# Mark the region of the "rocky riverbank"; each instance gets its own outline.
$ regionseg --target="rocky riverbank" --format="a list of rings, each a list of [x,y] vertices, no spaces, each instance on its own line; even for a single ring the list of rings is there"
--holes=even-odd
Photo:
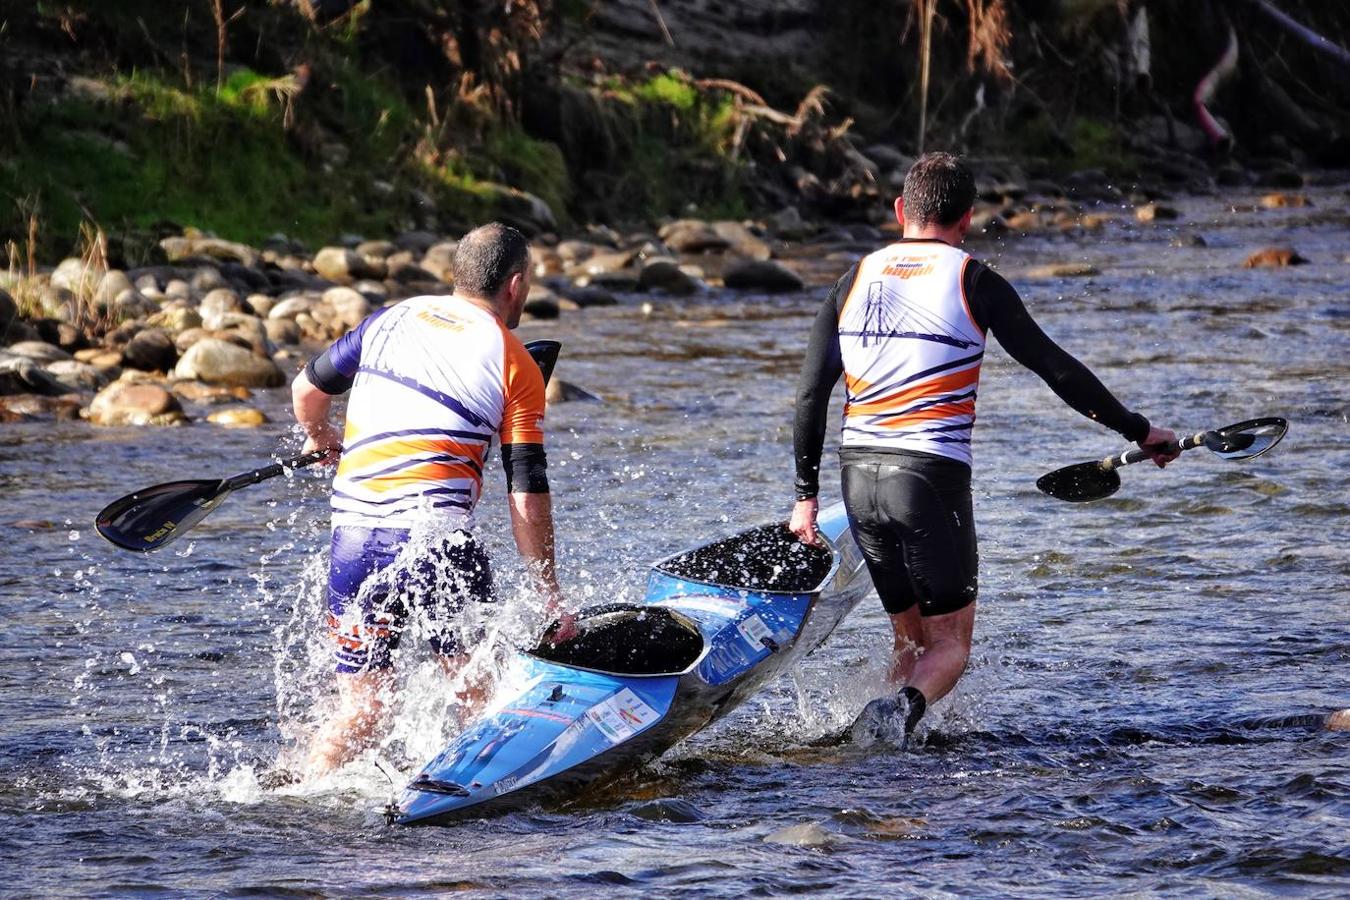
[[[162,263],[123,270],[111,265],[99,234],[90,235],[84,252],[47,270],[35,264],[0,275],[0,423],[82,418],[95,426],[161,426],[203,421],[226,428],[266,424],[265,413],[251,402],[255,390],[283,387],[316,349],[347,332],[377,308],[417,295],[452,292],[455,236],[413,230],[379,241],[351,236],[311,254],[280,234],[256,248],[191,231],[161,240]],[[598,225],[565,240],[545,233],[533,244],[535,281],[525,313],[536,320],[586,314],[586,310],[655,297],[680,298],[712,291],[775,293],[825,285],[840,273],[841,259],[856,257],[893,237],[896,228],[879,208],[876,224],[833,224],[805,220],[795,206],[753,222],[678,220],[624,233]],[[973,240],[1012,239],[1033,233],[1108,233],[1108,229],[1169,227],[1178,231],[1174,241],[1202,247],[1204,236],[1180,226],[1181,212],[1155,192],[1127,195],[1087,176],[1068,186],[996,180],[982,176]],[[1307,193],[1286,191],[1257,195],[1255,203],[1231,207],[1234,215],[1260,215],[1266,209],[1317,209]],[[1284,266],[1304,261],[1293,247],[1252,247],[1247,267]],[[1026,273],[1029,277],[1068,278],[1095,275],[1096,268],[1068,260]],[[555,403],[575,395],[559,381],[550,397]]]

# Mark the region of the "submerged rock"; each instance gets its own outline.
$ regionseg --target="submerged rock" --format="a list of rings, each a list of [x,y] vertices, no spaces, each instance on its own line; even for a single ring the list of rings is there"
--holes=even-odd
[[[1101,274],[1098,268],[1090,264],[1079,262],[1052,263],[1027,270],[1026,277],[1036,278],[1092,277]]]
[[[1180,213],[1173,208],[1155,203],[1149,203],[1137,208],[1135,214],[1137,220],[1142,223],[1167,220],[1176,220],[1180,218]]]
[[[17,394],[0,397],[0,423],[7,423],[41,421],[64,421],[78,419],[83,404],[78,395],[47,396],[35,394]]]
[[[1256,251],[1249,255],[1243,264],[1243,268],[1282,267],[1308,263],[1307,259],[1303,257],[1292,247],[1267,247]]]
[[[1267,194],[1260,198],[1259,205],[1265,209],[1298,208],[1310,207],[1314,205],[1306,195],[1298,194],[1290,194],[1281,192]]]

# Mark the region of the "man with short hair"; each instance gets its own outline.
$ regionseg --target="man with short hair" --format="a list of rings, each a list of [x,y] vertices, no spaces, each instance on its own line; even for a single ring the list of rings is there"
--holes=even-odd
[[[462,669],[469,653],[453,625],[464,605],[494,600],[488,556],[471,535],[472,513],[481,493],[483,465],[493,440],[500,439],[514,539],[549,615],[562,614],[556,640],[573,633],[575,618],[564,613],[554,563],[554,535],[541,423],[545,410],[545,384],[538,366],[511,330],[518,324],[530,286],[529,243],[517,229],[493,222],[464,235],[455,252],[455,289],[452,296],[419,296],[379,310],[309,363],[292,385],[294,413],[308,437],[305,449],[328,448],[341,453],[332,493],[332,534],[328,603],[339,689],[339,706],[313,737],[306,772],[315,777],[342,765],[369,744],[382,722],[394,652],[414,612],[429,631],[429,643],[452,673]],[[329,418],[333,397],[351,390],[342,438]],[[465,690],[461,699],[475,701],[474,690]]]
[[[842,491],[850,525],[894,631],[894,651],[888,678],[903,690],[868,704],[855,727],[855,734],[884,737],[903,725],[902,743],[929,706],[952,690],[969,660],[977,593],[977,551],[970,490],[971,442],[977,390],[987,333],[992,332],[1012,358],[1036,373],[1073,409],[1135,441],[1161,466],[1178,456],[1175,434],[1126,409],[1087,368],[1049,339],[1031,318],[1017,292],[1001,276],[959,249],[970,227],[976,193],[972,172],[951,153],[928,153],[915,162],[893,207],[903,238],[859,261],[836,283],[815,320],[799,382],[794,429],[797,499],[790,521],[790,529],[808,544],[816,539],[818,478],[830,393],[842,373],[847,395],[840,450]]]

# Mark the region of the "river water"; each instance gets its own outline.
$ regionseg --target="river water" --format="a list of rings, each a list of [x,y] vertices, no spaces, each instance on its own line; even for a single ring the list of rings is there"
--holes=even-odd
[[[934,708],[910,750],[817,745],[879,691],[888,627],[871,597],[799,671],[622,784],[572,802],[444,828],[387,828],[380,813],[392,787],[369,757],[315,786],[264,791],[255,779],[304,728],[328,693],[318,617],[326,522],[325,476],[308,471],[238,493],[187,538],[145,558],[104,545],[89,525],[102,504],[139,486],[182,477],[222,477],[296,450],[281,390],[260,398],[278,424],[256,431],[94,429],[78,424],[6,427],[0,434],[0,588],[7,626],[0,630],[0,895],[348,895],[472,892],[487,896],[606,895],[1079,895],[1098,892],[1344,895],[1350,888],[1350,736],[1296,727],[1254,727],[1252,721],[1350,707],[1350,444],[1346,444],[1350,360],[1350,221],[1341,189],[1320,189],[1310,210],[1235,211],[1217,198],[1185,200],[1179,223],[971,244],[1019,286],[1040,323],[1131,405],[1180,432],[1271,414],[1290,419],[1287,440],[1262,459],[1233,464],[1196,449],[1164,471],[1133,466],[1116,497],[1091,505],[1060,504],[1033,489],[1043,471],[1123,448],[1119,438],[1077,416],[991,344],[974,447],[983,575],[973,662],[955,694]],[[566,345],[556,374],[605,398],[550,409],[551,466],[564,586],[577,603],[640,594],[650,560],[788,513],[791,497],[790,424],[796,365],[823,288],[764,298],[715,292],[693,300],[627,297],[622,305],[521,326],[523,338],[556,337]],[[387,765],[412,772],[446,735],[442,686],[429,662],[412,660]],[[480,522],[516,623],[530,620],[506,531],[501,479],[490,473]],[[1313,262],[1299,268],[1242,270],[1248,251],[1289,242]],[[1034,278],[1033,266],[1062,261],[1093,263],[1100,275],[1073,279]],[[858,248],[841,248],[819,271],[842,272]],[[1208,247],[1173,247],[1172,239],[1197,233]],[[825,497],[837,493],[837,475],[827,466]],[[46,520],[52,528],[12,527],[15,520]]]

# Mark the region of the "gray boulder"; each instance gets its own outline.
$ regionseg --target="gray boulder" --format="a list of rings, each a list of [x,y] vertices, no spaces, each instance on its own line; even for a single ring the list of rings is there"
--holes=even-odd
[[[123,349],[123,364],[127,367],[144,371],[159,371],[167,373],[173,369],[178,359],[178,353],[173,340],[167,332],[159,328],[148,328],[136,334]]]
[[[219,321],[224,314],[241,312],[243,305],[238,295],[230,288],[217,288],[207,293],[202,299],[198,310],[202,318],[204,327],[211,329],[220,327]]]
[[[713,223],[713,228],[720,237],[727,241],[729,252],[737,256],[749,259],[766,260],[772,258],[773,254],[771,247],[766,241],[756,235],[743,223],[731,221],[720,221]]]
[[[28,357],[0,353],[0,395],[35,394],[46,396],[57,396],[71,392],[69,388],[44,370],[38,363]]]
[[[123,292],[134,289],[135,285],[127,274],[120,270],[112,269],[103,274],[94,295],[94,302],[106,306],[111,305]]]
[[[355,328],[372,312],[372,305],[366,297],[355,289],[347,287],[336,287],[325,291],[321,299],[332,308],[338,322],[348,330]]]
[[[316,305],[316,301],[313,297],[301,294],[285,298],[277,302],[268,312],[268,319],[295,319],[299,314],[308,312]]]
[[[723,281],[726,287],[741,290],[757,290],[774,293],[801,290],[805,285],[800,276],[780,263],[770,260],[744,260],[735,263],[728,267],[723,276]]]
[[[156,384],[138,382],[118,381],[106,388],[95,397],[86,413],[88,419],[95,425],[110,426],[120,426],[173,425],[185,423],[187,419],[177,398],[165,388]]]
[[[294,319],[277,319],[269,318],[264,323],[267,336],[276,345],[295,345],[299,343],[302,335],[300,327]]]
[[[191,288],[199,295],[203,295],[220,288],[229,288],[230,284],[217,268],[210,266],[201,266],[194,271],[189,281]]]
[[[324,247],[313,258],[313,269],[322,277],[332,282],[347,283],[365,277],[374,277],[365,259],[354,251],[343,247]]]
[[[710,223],[700,220],[686,219],[675,221],[661,228],[659,235],[662,241],[673,250],[682,253],[700,253],[726,250],[730,244]]]
[[[667,258],[657,258],[648,261],[639,272],[638,287],[643,290],[658,291],[674,295],[685,296],[699,292],[703,286],[699,280],[681,269],[675,260]]]
[[[72,354],[55,345],[40,340],[19,342],[9,346],[6,351],[12,355],[24,357],[39,363],[47,363],[73,359]]]
[[[260,258],[258,252],[247,245],[209,237],[169,237],[161,240],[160,245],[171,262],[191,257],[207,257],[224,261],[235,262],[250,267],[256,267]]]
[[[274,387],[283,385],[286,381],[285,375],[270,358],[259,356],[248,350],[226,340],[208,337],[196,342],[183,355],[174,370],[175,377],[219,385],[253,387]]]
[[[158,306],[151,300],[133,287],[120,293],[113,302],[113,307],[122,319],[136,319],[151,315],[158,311]]]
[[[108,373],[92,365],[72,360],[64,360],[48,364],[45,369],[57,382],[65,386],[72,392],[94,392],[105,386],[110,380]]]

